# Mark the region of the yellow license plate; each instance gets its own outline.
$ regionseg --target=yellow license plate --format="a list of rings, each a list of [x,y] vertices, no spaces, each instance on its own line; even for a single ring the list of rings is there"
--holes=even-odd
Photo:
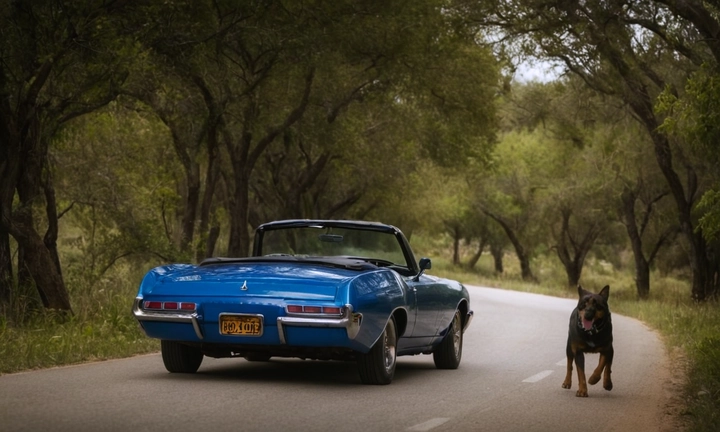
[[[262,316],[258,315],[220,315],[219,319],[220,333],[224,335],[253,336],[261,336],[263,331],[263,323]]]

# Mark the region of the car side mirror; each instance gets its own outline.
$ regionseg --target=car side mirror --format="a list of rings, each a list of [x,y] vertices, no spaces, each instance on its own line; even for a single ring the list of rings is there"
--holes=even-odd
[[[430,269],[433,267],[432,266],[430,258],[425,257],[420,259],[419,263],[420,271],[413,279],[415,282],[419,281],[420,276],[426,271],[424,270]]]

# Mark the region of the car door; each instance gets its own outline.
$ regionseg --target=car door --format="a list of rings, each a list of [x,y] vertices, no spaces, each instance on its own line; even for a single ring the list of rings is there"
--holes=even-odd
[[[422,275],[418,281],[414,281],[411,277],[407,282],[411,290],[415,293],[417,310],[416,314],[415,325],[411,336],[418,345],[429,345],[438,332],[438,320],[439,314],[443,306],[443,297],[444,291],[442,285],[437,283],[433,277]]]

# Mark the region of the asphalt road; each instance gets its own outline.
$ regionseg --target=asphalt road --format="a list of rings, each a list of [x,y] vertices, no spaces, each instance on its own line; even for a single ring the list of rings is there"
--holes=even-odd
[[[614,314],[615,360],[613,367],[614,390],[607,392],[599,384],[589,387],[589,398],[576,398],[577,378],[573,375],[573,390],[561,389],[565,367],[564,353],[569,315],[577,301],[478,287],[469,287],[475,319],[466,333],[462,363],[458,370],[436,370],[431,356],[399,357],[394,382],[388,386],[361,386],[354,363],[274,359],[266,363],[253,363],[240,359],[206,359],[196,375],[169,374],[165,371],[159,354],[0,376],[0,431],[339,431],[630,431],[635,432],[672,430],[664,415],[668,394],[669,363],[657,335],[638,321]],[[587,369],[594,368],[598,355],[587,355]]]

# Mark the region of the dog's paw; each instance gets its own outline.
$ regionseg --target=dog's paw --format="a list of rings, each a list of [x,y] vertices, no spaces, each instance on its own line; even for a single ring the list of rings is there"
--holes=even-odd
[[[572,385],[571,382],[566,381],[562,383],[562,388],[566,389],[570,389]]]
[[[588,395],[587,390],[581,390],[583,389],[576,391],[576,397],[588,397]]]
[[[600,374],[595,375],[595,373],[588,378],[588,382],[590,385],[594,385],[599,382],[600,378]]]
[[[608,391],[611,391],[613,387],[613,385],[612,381],[605,381],[603,384],[603,388]]]

